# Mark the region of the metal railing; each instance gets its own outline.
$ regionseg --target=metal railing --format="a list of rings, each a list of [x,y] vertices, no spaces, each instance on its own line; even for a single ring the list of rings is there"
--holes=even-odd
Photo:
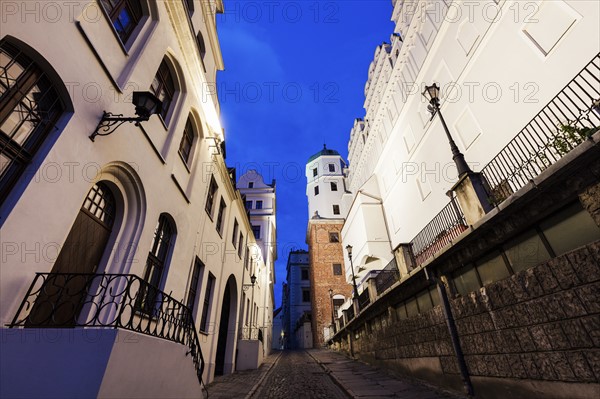
[[[395,256],[377,275],[375,279],[375,284],[378,296],[380,295],[386,290],[390,287],[396,282],[399,281],[400,275],[397,265]]]
[[[518,190],[594,133],[600,125],[600,54],[598,54],[499,152],[481,171],[490,186],[489,199],[494,203],[499,203]]]
[[[467,229],[466,221],[463,213],[457,201],[453,199],[412,239],[411,243],[417,267],[437,252]]]
[[[252,326],[254,327],[246,326],[245,326],[240,329],[240,339],[245,340],[258,340],[262,342],[263,342],[263,335],[264,337],[263,331],[264,327]]]
[[[135,275],[113,274],[46,273],[37,273],[9,327],[54,328],[93,327],[120,328],[186,345],[192,358],[200,384],[204,368],[204,361],[192,314],[188,307]]]
[[[349,322],[353,319],[354,319],[355,315],[353,303],[349,308],[345,310],[347,319],[348,323]]]
[[[359,305],[359,309],[361,310],[363,309],[370,304],[370,299],[369,292],[368,288],[365,288],[363,292],[359,295],[358,299]]]

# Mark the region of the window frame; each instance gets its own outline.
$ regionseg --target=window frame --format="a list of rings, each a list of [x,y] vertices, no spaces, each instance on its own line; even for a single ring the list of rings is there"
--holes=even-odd
[[[337,182],[330,182],[330,188],[332,192],[337,192],[338,190]]]
[[[214,287],[216,280],[215,276],[209,272],[204,298],[202,312],[199,329],[200,332],[206,334],[208,333],[208,326],[210,318],[210,309],[212,301],[214,294]]]
[[[162,112],[158,115],[166,126],[171,109],[174,106],[176,94],[178,90],[177,81],[167,56],[164,56],[158,68],[150,85],[149,91],[162,101]],[[165,97],[169,98],[168,103],[165,105],[165,100],[161,95],[163,88],[165,91]],[[154,84],[158,80],[158,85],[155,89]]]
[[[319,194],[319,187],[317,184],[314,188],[314,196],[318,196]]]
[[[212,222],[213,219],[213,214],[215,206],[216,195],[218,191],[218,186],[214,177],[212,174],[208,189],[205,207],[205,210]]]
[[[333,213],[334,215],[338,215],[342,214],[340,212],[340,206],[336,204],[335,204],[331,207],[333,207]]]
[[[217,218],[215,225],[215,227],[220,236],[222,236],[224,224],[224,216],[225,210],[227,206],[224,200],[223,196],[221,196]]]
[[[145,11],[141,1],[131,0],[118,0],[114,1],[108,0],[98,0],[99,7],[107,20],[112,30],[124,51],[127,53],[127,50],[135,39],[135,34],[147,13]],[[122,36],[119,29],[115,25],[124,9],[126,9],[129,15],[132,19],[131,29]],[[111,9],[107,9],[107,3],[110,3]],[[117,4],[112,5],[113,2]]]
[[[4,38],[0,42],[0,50],[8,60],[7,69],[3,68],[8,78],[9,70],[16,65],[20,70],[18,76],[14,77],[14,83],[9,86],[2,85],[4,91],[0,98],[0,129],[4,126],[19,109],[27,110],[29,115],[39,108],[40,101],[35,100],[36,93],[41,101],[48,96],[52,102],[47,107],[48,117],[39,121],[27,132],[25,139],[20,138],[19,133],[27,120],[22,120],[9,132],[0,131],[0,154],[7,160],[5,168],[0,171],[0,206],[4,203],[27,168],[33,161],[40,147],[53,132],[59,120],[67,111],[67,105],[61,93],[61,88],[51,76],[52,70],[46,70],[23,51],[21,47]],[[30,101],[30,93],[35,102],[33,106],[28,106],[25,101]]]
[[[194,150],[195,136],[193,123],[190,116],[188,119],[184,128],[178,152],[181,158],[186,166],[191,166],[192,155]],[[189,147],[188,147],[186,152],[184,144],[189,143]]]

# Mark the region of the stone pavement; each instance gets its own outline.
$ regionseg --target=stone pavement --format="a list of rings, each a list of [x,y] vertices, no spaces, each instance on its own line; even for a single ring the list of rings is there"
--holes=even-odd
[[[445,392],[438,391],[428,386],[397,378],[387,374],[382,370],[351,359],[338,352],[322,349],[308,350],[309,355],[315,359],[330,375],[333,380],[339,385],[353,398],[387,398],[392,397],[408,399],[437,399],[460,398]]]
[[[208,399],[236,399],[249,398],[259,386],[278,359],[282,352],[280,351],[273,351],[264,361],[258,370],[239,371],[220,377],[215,378],[207,387],[203,397],[207,398],[206,391],[208,391]]]
[[[439,399],[458,398],[447,393],[438,391],[430,387],[391,376],[379,369],[351,359],[339,353],[323,349],[284,351],[276,351],[266,358],[264,362],[258,370],[236,372],[232,374],[216,378],[207,388],[209,399],[243,399],[311,398],[320,399],[364,398],[373,399],[394,397],[408,399]]]
[[[265,379],[252,397],[258,399],[300,398],[319,399],[348,399],[346,392],[336,385],[323,368],[304,350],[298,350],[296,351],[287,351],[283,352],[275,367],[270,371]]]

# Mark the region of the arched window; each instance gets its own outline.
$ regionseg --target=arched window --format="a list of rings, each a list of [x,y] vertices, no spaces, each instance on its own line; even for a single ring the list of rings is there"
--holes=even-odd
[[[165,122],[166,118],[175,94],[176,87],[172,72],[167,62],[167,58],[164,58],[157,72],[151,85],[151,90],[162,102],[162,107],[161,116]]]
[[[204,60],[206,53],[206,46],[201,32],[198,32],[197,39],[198,45],[199,47],[201,60],[204,71],[205,73],[206,71],[205,60]]]
[[[52,130],[61,114],[65,111],[65,106],[52,82],[43,70],[16,46],[3,39],[0,43],[0,205],[4,202],[9,192],[32,159],[44,140]]]
[[[125,44],[131,36],[143,16],[143,11],[139,0],[102,0],[101,2],[114,28],[122,43]]]
[[[142,300],[139,308],[147,314],[158,307],[156,303],[159,299],[158,292],[161,288],[162,281],[164,277],[164,272],[167,266],[172,247],[174,246],[176,231],[175,226],[170,217],[166,214],[161,214],[156,227],[151,248],[148,255],[144,277],[145,282],[150,285],[142,288],[140,298]]]
[[[184,161],[188,165],[190,165],[190,157],[194,141],[194,131],[192,123],[192,119],[189,117],[186,124],[180,144],[179,148],[179,152]]]

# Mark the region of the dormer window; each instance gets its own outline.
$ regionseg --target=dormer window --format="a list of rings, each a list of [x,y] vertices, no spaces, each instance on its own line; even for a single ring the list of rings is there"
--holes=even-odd
[[[248,184],[248,188],[254,188],[254,182],[249,182]]]

